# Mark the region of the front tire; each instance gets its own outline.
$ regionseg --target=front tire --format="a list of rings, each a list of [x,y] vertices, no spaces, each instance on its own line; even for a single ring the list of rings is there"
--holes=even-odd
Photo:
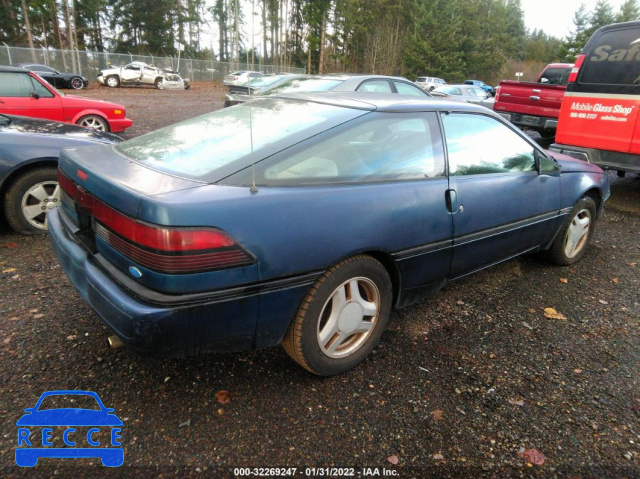
[[[579,261],[586,253],[588,243],[593,234],[596,218],[596,205],[592,198],[585,196],[576,203],[559,232],[550,249],[550,259],[555,263],[559,265],[570,265]]]
[[[392,301],[392,287],[390,278],[385,268],[373,258],[365,255],[359,255],[347,259],[332,267],[316,280],[303,300],[296,315],[283,341],[283,347],[290,356],[303,367],[314,374],[325,376],[335,375],[355,367],[369,354],[380,338],[388,320]]]
[[[106,120],[100,116],[94,115],[86,115],[78,120],[77,124],[84,127],[105,132],[109,132],[109,126]]]
[[[17,178],[7,190],[4,198],[5,210],[5,216],[10,226],[15,232],[27,235],[47,233],[47,216],[49,211],[60,203],[60,191],[57,179],[57,167],[41,167],[30,171]]]
[[[76,90],[80,90],[84,87],[84,83],[81,77],[74,77],[70,80],[70,84],[72,88]]]
[[[164,79],[163,78],[159,78],[155,80],[155,87],[160,90],[164,89],[163,88],[163,83]]]
[[[115,88],[120,86],[120,81],[118,77],[116,76],[108,76],[105,82],[108,87]]]

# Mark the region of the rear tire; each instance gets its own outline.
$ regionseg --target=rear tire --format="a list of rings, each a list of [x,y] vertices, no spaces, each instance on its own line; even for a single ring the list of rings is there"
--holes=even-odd
[[[6,191],[4,201],[5,216],[9,225],[15,232],[26,235],[43,234],[47,232],[47,214],[54,207],[60,204],[60,188],[59,190],[57,167],[39,167],[18,177]]]
[[[596,218],[596,205],[592,198],[585,196],[580,199],[575,205],[560,230],[549,251],[550,259],[555,263],[559,265],[570,265],[579,261],[585,254],[587,249],[587,245],[593,234]]]
[[[359,255],[347,259],[330,268],[316,280],[303,300],[296,315],[283,341],[283,347],[290,356],[303,367],[314,374],[325,376],[335,375],[355,367],[369,354],[380,338],[388,320],[392,301],[392,288],[390,278],[385,268],[373,258],[365,255]]]

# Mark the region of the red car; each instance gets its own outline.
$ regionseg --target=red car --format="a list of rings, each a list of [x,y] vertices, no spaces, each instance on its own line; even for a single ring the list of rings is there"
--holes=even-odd
[[[125,106],[104,101],[63,94],[50,85],[35,73],[19,68],[4,66],[0,66],[0,113],[33,117],[71,123],[108,132],[123,132],[127,128],[132,126],[132,120],[126,118]]]

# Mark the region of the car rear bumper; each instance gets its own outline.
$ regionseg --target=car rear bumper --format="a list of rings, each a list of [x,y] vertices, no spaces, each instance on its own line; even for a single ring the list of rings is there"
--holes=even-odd
[[[165,302],[156,300],[152,302],[144,299],[144,288],[136,288],[135,293],[119,283],[99,265],[98,261],[73,239],[65,226],[60,209],[56,208],[48,214],[48,226],[51,244],[62,268],[82,297],[91,307],[105,324],[119,336],[124,343],[136,349],[153,352],[186,355],[209,351],[235,351],[276,345],[280,342],[313,278],[308,276],[297,281],[257,288],[243,288],[226,291],[218,291],[210,297],[192,300],[187,296],[173,295]],[[153,292],[149,291],[149,296],[154,297]]]
[[[507,112],[495,111],[501,116],[512,123],[520,127],[536,130],[556,130],[558,120],[557,118],[532,115],[528,115],[520,113]]]

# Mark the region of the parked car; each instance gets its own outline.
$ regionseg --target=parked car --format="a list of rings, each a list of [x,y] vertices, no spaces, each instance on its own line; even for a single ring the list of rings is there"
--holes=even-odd
[[[249,95],[235,94],[227,94],[225,98],[225,107],[245,102],[254,97],[266,96],[283,93],[332,91],[351,92],[356,91],[374,93],[397,93],[427,98],[429,94],[411,82],[403,78],[379,75],[352,75],[342,74],[340,75],[305,75],[295,76]]]
[[[478,87],[466,84],[452,84],[450,85],[440,86],[431,91],[432,96],[437,97],[443,97],[450,100],[472,103],[480,105],[493,110],[494,98],[488,93]]]
[[[464,84],[476,86],[483,89],[486,92],[492,95],[496,94],[495,93],[495,89],[492,86],[488,85],[484,82],[479,80],[466,80],[465,79]]]
[[[69,73],[61,72],[45,65],[37,64],[21,63],[15,66],[37,73],[41,77],[52,85],[57,88],[67,88],[79,90],[88,87],[89,82],[88,79],[83,76],[76,73]]]
[[[14,67],[0,66],[0,113],[26,116],[65,122],[109,132],[122,132],[132,126],[132,120],[126,118],[126,110],[124,106],[116,103],[65,94],[61,92],[34,73],[23,69]]]
[[[434,77],[418,77],[415,82],[415,84],[428,91],[430,91],[439,86],[446,84],[446,81],[440,78]]]
[[[223,79],[223,85],[243,85],[254,79],[261,77],[264,74],[259,72],[253,71],[237,71],[226,75]]]
[[[270,96],[194,118],[116,145],[65,149],[59,162],[63,201],[49,216],[50,240],[64,272],[97,314],[124,342],[136,348],[163,353],[193,354],[201,351],[257,348],[282,344],[292,358],[314,374],[331,375],[350,369],[364,359],[380,338],[392,308],[407,305],[452,280],[524,253],[546,250],[554,263],[569,265],[582,258],[609,193],[608,177],[600,167],[561,155],[551,157],[523,133],[490,110],[470,104],[387,94],[328,92]]]
[[[501,81],[496,91],[494,109],[499,114],[521,128],[536,131],[544,138],[551,138],[555,135],[563,99],[567,86],[568,79],[574,65],[565,63],[553,63],[546,66],[540,73],[535,82],[524,82],[509,80]]]
[[[160,69],[142,62],[135,61],[123,66],[101,70],[97,78],[100,85],[111,87],[113,88],[126,85],[145,85],[154,86],[158,89],[162,89],[162,84],[166,73]]]
[[[57,179],[57,160],[61,149],[67,147],[85,146],[98,143],[103,144],[111,144],[123,141],[116,135],[58,122],[8,115],[0,115],[0,202],[5,218],[12,229],[18,233],[27,234],[42,233],[47,231],[47,213],[60,202],[60,192]]]

